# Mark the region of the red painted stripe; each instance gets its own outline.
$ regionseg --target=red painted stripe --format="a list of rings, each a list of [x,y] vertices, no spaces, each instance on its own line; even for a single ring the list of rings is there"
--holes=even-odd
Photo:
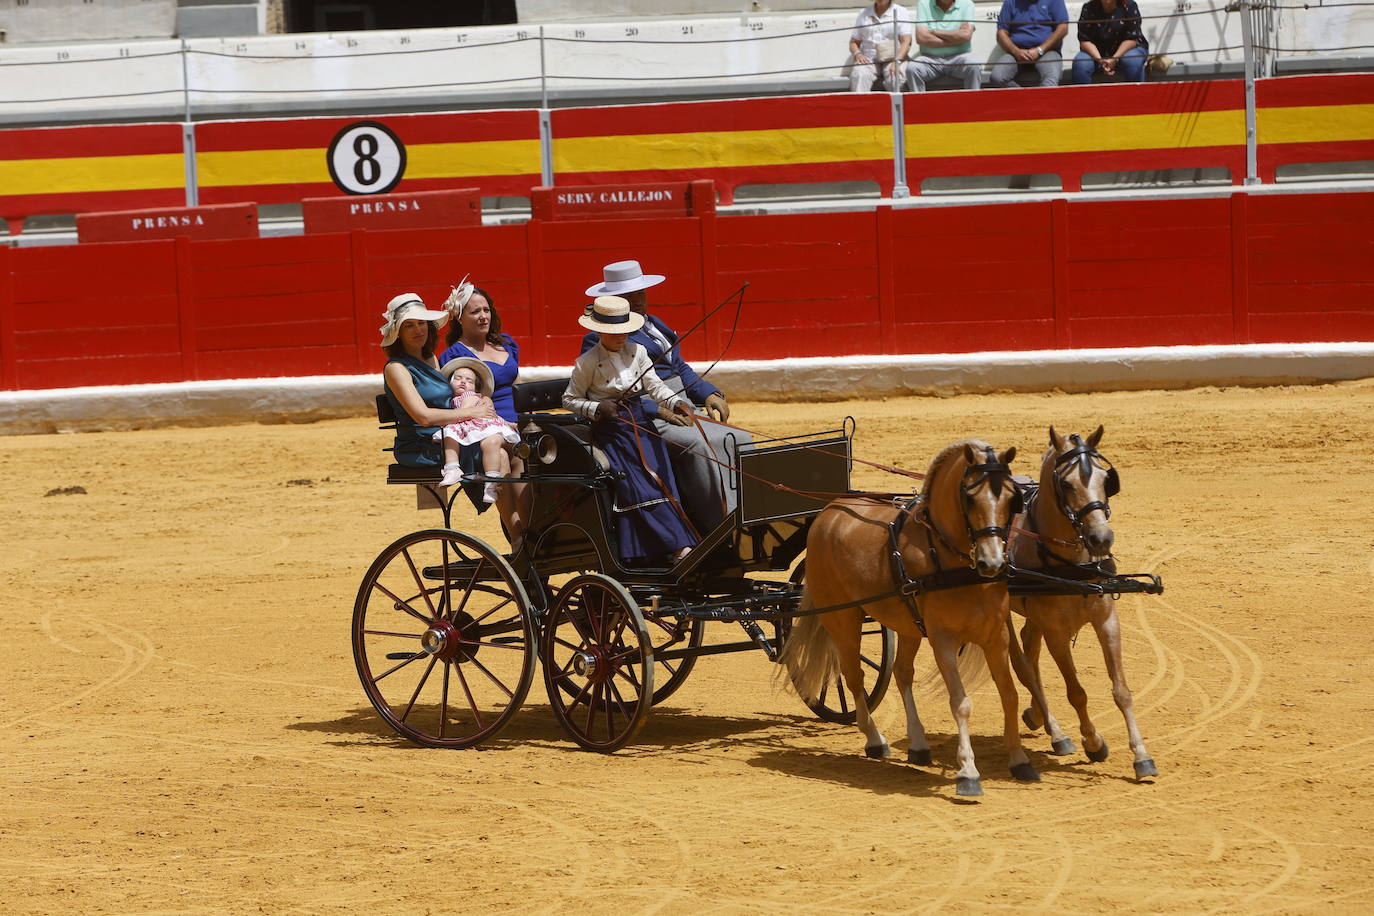
[[[115,125],[84,127],[20,129],[0,130],[0,160],[6,160],[178,153],[182,151],[181,128],[176,125],[154,124],[150,125]]]
[[[266,120],[220,121],[198,124],[196,128],[197,149],[203,151],[222,151],[317,147],[324,151],[338,132],[351,124],[364,120],[380,122],[392,130],[406,145],[471,141],[538,139],[538,113],[532,110],[439,114],[362,116],[342,118],[309,118]]]
[[[78,213],[114,210],[181,206],[185,204],[185,191],[179,188],[118,191],[0,196],[0,215],[23,215],[51,213]]]
[[[1366,104],[1374,102],[1374,74],[1338,74],[1283,77],[1256,81],[1256,104],[1261,107],[1285,107],[1353,104]]]
[[[883,125],[891,123],[891,102],[885,93],[867,95],[836,94],[816,96],[584,108],[554,109],[550,115],[554,138],[694,132]]]
[[[262,204],[281,203],[295,203],[312,196],[332,196],[340,193],[340,189],[330,182],[311,183],[202,187],[199,191],[201,204],[214,204],[250,201]],[[425,179],[402,179],[395,193],[466,188],[478,188],[486,196],[528,196],[531,188],[539,184],[539,175],[535,173],[525,174]]]
[[[1008,92],[988,91],[979,93],[976,104],[970,104],[967,96],[957,92],[907,94],[903,105],[907,124],[995,121],[1019,121],[1052,118],[1080,118],[1167,113],[1185,117],[1199,112],[1235,109],[1244,105],[1244,86],[1241,80],[1214,80],[1210,81],[1102,85],[1027,89]]]

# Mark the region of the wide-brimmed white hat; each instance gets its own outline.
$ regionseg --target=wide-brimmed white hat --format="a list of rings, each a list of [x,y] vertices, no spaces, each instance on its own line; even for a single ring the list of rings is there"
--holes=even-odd
[[[644,325],[644,316],[631,310],[628,302],[624,298],[613,296],[603,296],[596,299],[577,320],[584,328],[600,333],[623,334],[633,333]]]
[[[482,387],[480,393],[492,396],[494,389],[494,378],[491,370],[482,360],[471,357],[457,357],[445,363],[440,370],[445,377],[450,379],[457,369],[464,368],[472,370],[477,376]]]
[[[382,336],[381,347],[390,346],[397,338],[401,324],[407,319],[419,319],[437,324],[440,329],[449,321],[448,311],[430,311],[419,296],[413,293],[403,293],[390,300],[383,314],[385,324],[379,329]]]
[[[594,297],[603,296],[618,296],[626,293],[649,288],[663,282],[666,278],[662,275],[645,275],[637,260],[625,260],[606,265],[603,269],[603,282],[586,289],[586,295]]]

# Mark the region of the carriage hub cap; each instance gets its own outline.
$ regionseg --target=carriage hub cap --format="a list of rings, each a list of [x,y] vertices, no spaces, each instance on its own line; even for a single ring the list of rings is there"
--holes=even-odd
[[[573,670],[580,676],[587,676],[595,670],[597,666],[597,660],[596,656],[589,652],[581,651],[575,654],[572,659]]]
[[[421,645],[424,652],[430,655],[435,655],[443,650],[447,641],[444,629],[437,627],[431,627],[421,636]]]

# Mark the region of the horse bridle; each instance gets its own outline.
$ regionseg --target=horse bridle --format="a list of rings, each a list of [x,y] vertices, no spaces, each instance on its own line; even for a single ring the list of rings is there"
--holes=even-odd
[[[1071,434],[1069,438],[1073,447],[1056,458],[1053,476],[1056,501],[1059,509],[1073,525],[1081,540],[1083,519],[1093,511],[1102,510],[1105,519],[1111,519],[1109,499],[1120,491],[1119,475],[1111,462],[1094,448],[1083,441],[1079,434]],[[1101,468],[1105,470],[1104,494],[1106,499],[1092,501],[1075,510],[1069,506],[1064,486],[1064,478],[1073,472],[1075,464],[1084,482],[1090,481],[1094,468]]]
[[[1023,510],[1022,493],[1013,480],[1010,466],[999,460],[993,446],[986,446],[983,463],[971,464],[965,469],[960,485],[964,507],[963,516],[970,545],[969,551],[965,552],[954,547],[926,511],[927,524],[947,550],[966,559],[973,565],[973,549],[979,539],[990,536],[996,536],[1005,543],[1010,532],[1010,520]],[[1002,485],[1010,487],[1012,492],[1012,502],[1008,526],[988,526],[975,530],[969,521],[967,510],[972,501],[973,493],[986,483],[993,491],[994,497],[1000,498]]]

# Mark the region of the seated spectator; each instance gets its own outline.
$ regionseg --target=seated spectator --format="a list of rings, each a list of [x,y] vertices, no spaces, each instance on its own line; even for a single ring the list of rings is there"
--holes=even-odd
[[[907,66],[908,82],[912,91],[925,92],[927,81],[941,75],[952,77],[961,81],[964,89],[978,90],[981,85],[981,61],[975,59],[971,52],[975,13],[972,0],[918,0],[916,7],[915,40],[921,52]]]
[[[1000,88],[1018,87],[1023,69],[1034,67],[1041,87],[1058,87],[1062,72],[1061,42],[1069,30],[1065,0],[1004,0],[999,13],[996,39],[999,47],[1011,57],[993,63],[990,79],[991,85]]]
[[[906,66],[904,62],[910,48],[913,31],[910,14],[905,8],[888,0],[876,0],[873,4],[860,11],[849,41],[849,50],[851,55],[850,92],[869,92],[877,81],[888,91],[899,92],[906,79]]]
[[[1144,81],[1144,70],[1148,55],[1148,43],[1142,32],[1140,13],[1135,0],[1088,0],[1082,7],[1077,29],[1080,49],[1072,64],[1072,80],[1075,85],[1091,83],[1095,70],[1101,70],[1106,77],[1136,82]]]

